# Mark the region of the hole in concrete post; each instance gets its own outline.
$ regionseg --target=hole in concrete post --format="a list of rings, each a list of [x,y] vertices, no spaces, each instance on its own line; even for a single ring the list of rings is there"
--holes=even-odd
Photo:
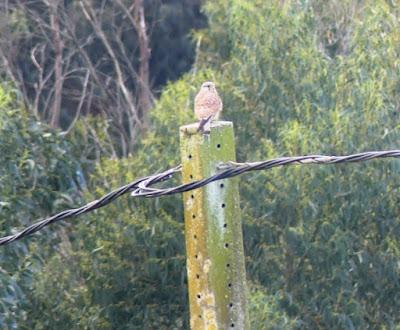
[[[233,303],[230,303],[229,306],[230,307],[232,308],[233,307]]]
[[[221,148],[221,144],[217,144],[217,147],[218,149]]]
[[[193,235],[194,239],[197,239],[197,235],[195,235],[197,234]]]
[[[231,325],[232,328],[236,326],[235,325],[233,322]]]
[[[198,293],[197,298],[200,299],[201,297],[200,293],[199,295]]]
[[[226,205],[224,203],[220,206],[223,208],[225,208]]]
[[[193,180],[193,175],[192,174],[189,176],[191,180],[192,178]]]
[[[194,195],[192,193],[191,198],[194,199]]]
[[[192,218],[195,219],[196,217],[195,213],[194,215],[193,213]]]
[[[231,288],[232,287],[232,283],[228,283],[228,287]]]
[[[227,226],[226,222],[223,226],[225,229]]]
[[[229,247],[229,243],[225,243],[225,248],[228,248]]]
[[[224,184],[222,182],[220,185],[220,188],[224,188]]]
[[[199,279],[200,277],[200,275],[198,274],[196,274],[196,278]]]
[[[190,153],[188,156],[189,159],[192,159],[192,155]]]

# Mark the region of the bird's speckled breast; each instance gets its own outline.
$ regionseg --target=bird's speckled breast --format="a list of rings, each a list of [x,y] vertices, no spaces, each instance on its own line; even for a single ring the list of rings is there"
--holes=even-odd
[[[219,113],[222,109],[222,102],[218,94],[213,92],[205,92],[201,91],[195,98],[195,114],[198,120],[207,118],[212,115],[214,119],[218,119]]]

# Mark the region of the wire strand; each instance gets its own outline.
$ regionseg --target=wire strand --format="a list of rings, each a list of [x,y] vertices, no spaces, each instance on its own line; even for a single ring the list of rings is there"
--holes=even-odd
[[[80,207],[63,211],[48,218],[39,221],[29,226],[23,230],[15,234],[0,238],[0,245],[5,245],[37,232],[46,226],[55,222],[80,215],[97,209],[105,206],[126,193],[131,192],[133,197],[144,197],[151,198],[181,193],[200,188],[214,181],[225,179],[240,175],[247,172],[259,170],[266,170],[275,167],[293,165],[329,164],[352,163],[366,161],[378,158],[400,158],[400,150],[389,150],[387,151],[372,151],[343,156],[310,155],[306,156],[284,157],[257,162],[245,163],[230,162],[218,165],[217,168],[220,172],[207,178],[169,188],[151,188],[152,185],[171,179],[174,174],[181,171],[181,165],[167,170],[161,173],[152,175],[136,180],[109,193],[99,199]]]
[[[131,196],[138,197],[155,197],[185,192],[202,187],[214,181],[225,179],[240,175],[246,172],[261,170],[266,170],[274,167],[291,165],[326,164],[354,163],[380,158],[400,158],[400,150],[390,150],[388,151],[372,151],[354,154],[346,156],[336,156],[314,155],[290,157],[282,157],[264,161],[248,163],[242,163],[230,162],[223,164],[219,164],[218,169],[222,171],[210,177],[189,183],[180,185],[175,187],[154,190],[150,187],[153,183],[149,180],[133,191]]]
[[[139,179],[129,184],[123,186],[107,194],[101,198],[78,208],[66,210],[50,217],[39,221],[27,227],[23,230],[15,234],[0,238],[0,245],[5,245],[32,234],[53,223],[64,219],[74,217],[97,209],[106,206],[121,196],[131,191],[147,180],[152,179],[152,183],[158,183],[170,179],[174,173],[181,171],[181,165],[161,173]]]

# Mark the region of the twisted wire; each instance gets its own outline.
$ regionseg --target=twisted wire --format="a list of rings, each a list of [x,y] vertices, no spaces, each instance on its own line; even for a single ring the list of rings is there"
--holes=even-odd
[[[132,196],[137,197],[155,197],[185,192],[202,187],[214,181],[230,178],[247,172],[259,170],[266,170],[274,167],[283,166],[305,164],[329,164],[352,163],[365,161],[380,158],[400,158],[400,150],[391,150],[387,151],[372,151],[354,154],[346,156],[336,156],[314,155],[290,157],[282,157],[264,161],[245,163],[230,162],[223,164],[219,164],[218,169],[222,171],[210,177],[174,187],[162,189],[156,189],[149,187],[154,183],[150,180],[142,183],[139,187],[132,192]]]
[[[121,187],[107,194],[99,199],[86,204],[86,205],[73,209],[65,210],[50,217],[39,221],[27,227],[18,233],[0,238],[0,245],[5,245],[29,235],[30,235],[55,222],[68,218],[74,217],[100,208],[112,202],[119,197],[131,191],[137,187],[143,182],[147,180],[152,179],[153,184],[161,182],[170,179],[174,173],[180,171],[180,166],[168,170],[161,173],[142,178]]]
[[[217,168],[220,172],[207,178],[168,188],[153,188],[152,185],[168,180],[176,173],[181,171],[181,165],[160,173],[141,178],[131,183],[117,189],[107,194],[101,198],[78,208],[63,211],[46,219],[37,222],[29,226],[23,230],[15,234],[0,238],[0,245],[5,245],[34,233],[46,226],[52,223],[68,218],[77,216],[97,209],[105,206],[126,193],[131,192],[133,197],[145,197],[150,198],[181,193],[200,188],[214,181],[226,179],[243,174],[242,173],[259,170],[266,170],[275,167],[282,166],[306,164],[333,164],[361,162],[378,158],[400,158],[400,150],[391,150],[387,151],[372,151],[343,156],[310,155],[306,156],[286,157],[282,157],[264,161],[245,163],[230,162],[222,164],[218,164]]]

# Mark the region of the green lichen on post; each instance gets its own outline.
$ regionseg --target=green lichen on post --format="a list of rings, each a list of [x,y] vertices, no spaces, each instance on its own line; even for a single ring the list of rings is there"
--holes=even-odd
[[[238,180],[235,178],[211,183],[204,187],[184,194],[185,216],[185,232],[186,238],[189,296],[192,329],[249,329],[249,322],[246,304],[246,284],[242,233],[239,204]],[[197,124],[184,126],[180,128],[183,183],[189,182],[210,176],[218,172],[217,165],[222,162],[235,161],[235,146],[232,122],[214,122],[211,126],[210,134],[197,133]]]

